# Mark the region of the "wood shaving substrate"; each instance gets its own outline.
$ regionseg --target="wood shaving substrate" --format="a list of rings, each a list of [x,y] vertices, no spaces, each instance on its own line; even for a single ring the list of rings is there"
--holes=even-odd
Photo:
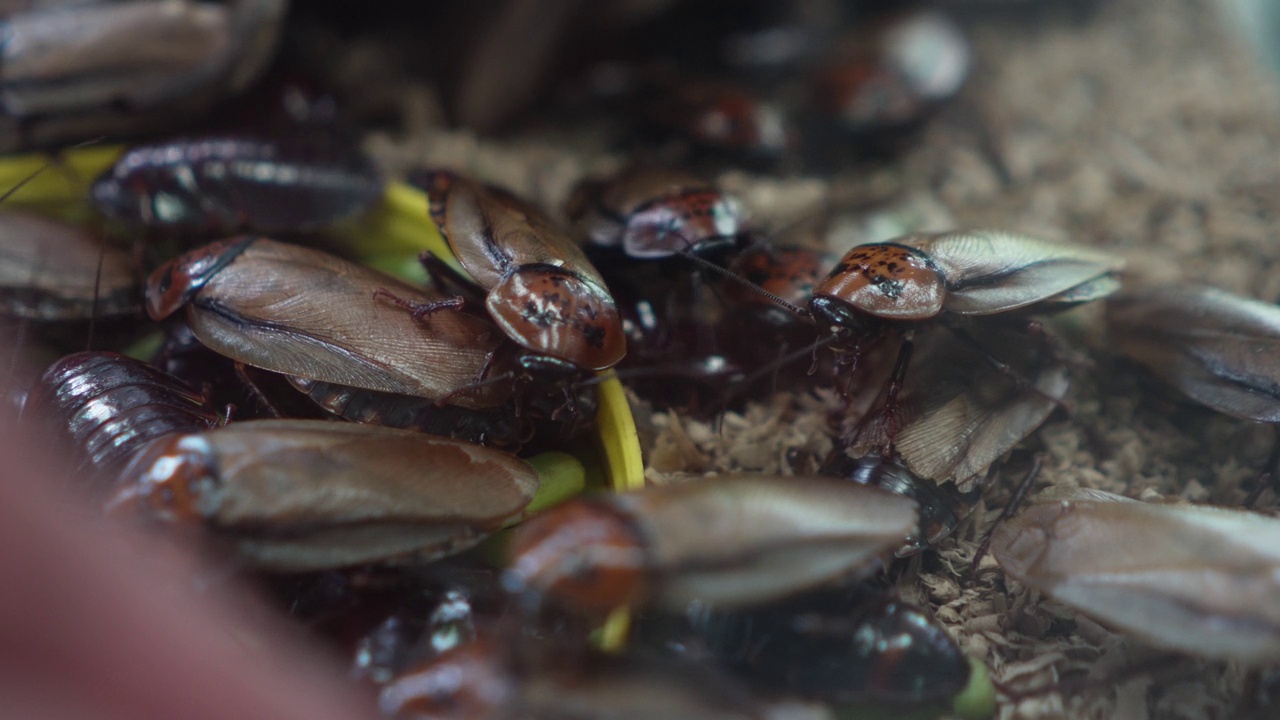
[[[978,58],[975,75],[960,101],[932,125],[919,145],[894,166],[829,180],[756,176],[734,170],[720,177],[722,185],[744,197],[758,223],[779,227],[821,205],[867,191],[891,200],[861,219],[863,227],[887,221],[924,229],[995,226],[1108,248],[1128,257],[1130,282],[1199,282],[1270,300],[1280,296],[1276,238],[1280,215],[1280,104],[1273,81],[1231,33],[1220,7],[1210,0],[1104,3],[1085,20],[1049,17],[1031,25],[986,18],[972,27]],[[1246,670],[1226,663],[1181,663],[1170,670],[1149,650],[1009,581],[988,555],[975,574],[969,567],[974,548],[1008,498],[1012,477],[987,490],[986,503],[959,532],[900,572],[898,586],[905,598],[927,605],[969,654],[985,660],[1001,687],[1038,692],[1022,699],[1002,696],[999,718],[1219,718],[1236,713],[1246,686]],[[1107,352],[1095,311],[1078,313],[1068,334],[1090,353],[1094,366],[1076,371],[1068,401],[1073,413],[1056,412],[1029,441],[1046,452],[1041,482],[1102,488],[1136,497],[1169,496],[1234,505],[1267,456],[1270,431],[1190,407]],[[740,471],[799,472],[832,448],[829,415],[840,399],[820,389],[811,395],[773,397],[711,425],[663,412],[650,415],[647,479],[660,483],[673,475]],[[621,159],[590,134],[516,136],[499,141],[479,140],[468,132],[439,130],[424,111],[423,129],[404,138],[371,137],[367,147],[393,171],[421,163],[454,165],[557,208],[580,177],[618,167]],[[1272,511],[1278,502],[1267,492],[1260,507]],[[1133,672],[1134,667],[1166,667],[1163,672]]]

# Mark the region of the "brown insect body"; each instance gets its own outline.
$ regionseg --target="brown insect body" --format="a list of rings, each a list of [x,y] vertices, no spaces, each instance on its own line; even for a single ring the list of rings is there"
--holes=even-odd
[[[736,242],[745,228],[745,212],[737,199],[684,172],[661,168],[635,167],[609,180],[588,181],[579,186],[570,201],[567,215],[582,228],[592,243],[607,247],[621,247],[627,256],[639,259],[668,258],[680,252],[696,252],[707,246]]]
[[[203,344],[226,356],[255,367],[334,384],[438,400],[450,395],[449,403],[471,409],[497,408],[510,399],[511,387],[491,383],[450,397],[454,391],[475,385],[493,366],[491,355],[504,339],[486,319],[459,313],[439,314],[423,324],[392,304],[374,299],[377,291],[391,289],[398,297],[427,304],[443,298],[432,290],[415,288],[385,275],[316,250],[280,243],[264,238],[242,237],[213,243],[175,259],[155,271],[148,282],[148,310],[154,319],[164,318],[186,304],[188,325]]]
[[[236,423],[205,433],[163,438],[146,447],[121,473],[121,487],[108,506],[115,511],[136,509],[166,523],[202,522],[213,534],[228,539],[243,558],[260,568],[287,571],[306,571],[388,561],[427,561],[467,549],[523,512],[539,485],[536,470],[516,457],[469,443],[389,428],[322,421],[261,420]]]
[[[619,363],[626,350],[619,312],[602,279],[580,248],[539,210],[505,192],[488,188],[448,172],[429,173],[426,184],[436,220],[456,257],[477,284],[486,291],[485,306],[493,320],[513,341],[535,353],[586,370],[601,371]]]
[[[875,567],[879,557],[903,542],[916,520],[914,501],[880,490],[827,478],[741,475],[647,487],[642,491],[571,501],[524,523],[513,538],[513,557],[508,573],[514,586],[545,594],[594,613],[634,602],[679,609],[693,600],[736,606],[760,603]]]
[[[135,272],[124,249],[108,245],[87,230],[29,213],[6,210],[0,213],[0,312],[20,318],[51,321],[83,320],[96,317],[133,314],[141,309],[142,294],[139,273]]]
[[[1207,287],[1180,285],[1176,287],[1157,287],[1125,292],[1107,301],[1107,319],[1113,340],[1123,352],[1196,401],[1216,411],[1241,419],[1271,423],[1280,421],[1280,307]]]

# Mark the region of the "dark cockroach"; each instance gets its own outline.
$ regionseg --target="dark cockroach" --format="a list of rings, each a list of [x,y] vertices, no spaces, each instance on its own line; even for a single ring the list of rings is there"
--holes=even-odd
[[[745,287],[739,282],[727,282],[722,285],[725,298],[734,305],[735,311],[746,311],[757,321],[763,321],[771,325],[795,325],[796,315],[784,310],[773,298],[778,298],[794,306],[802,306],[809,301],[818,283],[828,274],[835,263],[835,258],[824,252],[813,248],[761,242],[735,254],[728,267],[730,272],[748,282],[753,287]],[[752,288],[762,288],[768,295],[757,292]]]
[[[27,417],[44,419],[64,438],[80,464],[88,466],[96,475],[109,477],[138,450],[153,439],[177,433],[192,433],[212,427],[219,422],[219,416],[202,395],[183,382],[141,361],[111,352],[82,352],[65,357],[50,367],[33,390],[26,409]]]
[[[154,272],[147,285],[147,309],[153,319],[165,318],[185,305],[187,321],[193,333],[206,346],[237,361],[276,372],[357,388],[441,400],[469,409],[497,408],[511,399],[511,387],[499,384],[477,385],[487,370],[496,370],[491,357],[504,338],[487,319],[459,313],[438,314],[427,322],[418,322],[395,305],[375,298],[377,292],[390,290],[402,299],[427,304],[440,301],[443,297],[428,289],[417,289],[378,272],[318,251],[253,236],[216,242],[176,258]]]
[[[810,593],[776,604],[744,610],[725,610],[699,603],[691,604],[685,617],[692,639],[676,635],[666,644],[706,651],[755,687],[843,706],[871,701],[913,705],[950,701],[966,688],[970,677],[970,663],[951,637],[923,609],[896,598],[884,590],[859,585],[849,588]],[[645,632],[642,624],[636,634]]]
[[[840,451],[822,468],[821,473],[881,488],[910,498],[916,502],[919,513],[918,530],[910,534],[905,543],[897,552],[899,557],[915,554],[951,535],[969,514],[981,497],[982,487],[976,484],[965,492],[961,492],[954,483],[938,483],[915,475],[898,460],[887,459],[877,452],[856,458]]]
[[[157,228],[167,232],[217,237],[244,232],[270,233],[312,230],[367,210],[382,197],[385,183],[370,161],[352,152],[342,153],[302,141],[264,140],[227,137],[206,137],[133,147],[92,184],[91,201],[102,213],[135,225]]]
[[[662,168],[634,167],[611,179],[585,181],[574,191],[566,212],[594,245],[620,248],[629,257],[640,259],[666,258],[682,252],[695,252],[708,245],[735,243],[745,230],[745,211],[737,199],[685,172]]]
[[[293,386],[306,394],[322,408],[348,421],[414,430],[440,436],[469,441],[496,448],[515,451],[527,439],[525,425],[515,407],[506,406],[490,410],[476,410],[441,404],[425,398],[355,388],[290,376]]]
[[[679,134],[697,149],[741,157],[751,160],[776,163],[795,150],[799,138],[792,120],[780,105],[753,92],[747,87],[719,79],[676,77],[670,73],[656,73],[642,81],[638,94],[640,103],[639,114],[643,121],[659,131]]]
[[[509,585],[594,612],[630,604],[649,604],[678,609],[695,600],[731,606],[758,604],[875,568],[879,558],[901,544],[917,522],[913,500],[877,489],[827,478],[740,475],[648,487],[641,491],[572,501],[523,523],[516,531],[508,574]]]
[[[487,187],[443,170],[422,176],[431,202],[431,213],[461,265],[485,293],[484,304],[490,316],[508,337],[532,353],[528,361],[543,371],[560,364],[568,372],[605,370],[617,364],[627,352],[620,314],[602,278],[575,242],[539,210],[503,191]],[[419,315],[431,313],[442,304],[406,302]]]
[[[1108,493],[1080,490],[1060,492],[1034,503],[995,529],[990,551],[1009,576],[1097,620],[1157,646],[1202,657],[1231,659],[1252,664],[1276,661],[1280,656],[1280,520],[1248,511],[1198,505],[1142,503]]]
[[[214,536],[230,543],[242,559],[258,568],[292,572],[328,569],[374,562],[423,562],[465,550],[521,514],[539,486],[538,474],[528,463],[505,453],[460,441],[389,428],[322,421],[261,420],[235,423],[207,432],[160,438],[138,453],[121,473],[120,487],[108,504],[113,511],[137,510],[161,522],[183,525],[199,522]]]
[[[981,348],[981,342],[961,326],[961,320],[1013,313],[1048,312],[1103,298],[1118,289],[1117,275],[1125,264],[1121,258],[1091,248],[1049,242],[1000,230],[976,230],[908,235],[888,242],[854,246],[815,289],[809,311],[832,344],[854,366],[865,349],[880,342],[890,332],[897,332],[903,340],[885,391],[884,413],[890,423],[885,447],[891,450],[897,435],[896,405],[912,356],[914,328],[927,321],[940,321],[971,346]],[[984,362],[999,366],[999,359],[984,351]]]
[[[437,658],[408,670],[384,686],[379,697],[380,710],[388,717],[421,720],[464,720],[534,718],[574,718],[578,720],[650,720],[654,718],[679,718],[683,720],[763,720],[767,718],[823,718],[826,714],[816,711],[781,710],[780,704],[758,698],[737,683],[705,665],[629,655],[616,656],[587,652],[571,659],[548,651],[513,652],[496,638],[482,636]]]
[[[0,313],[26,319],[48,321],[85,320],[95,317],[133,314],[142,308],[142,278],[134,270],[126,250],[109,245],[90,231],[34,214],[6,210],[0,213]]]
[[[1280,422],[1280,307],[1208,287],[1180,285],[1176,287],[1156,287],[1127,291],[1107,301],[1106,316],[1111,338],[1122,352],[1192,399],[1216,411],[1236,418],[1275,425]],[[1280,457],[1280,438],[1272,455],[1245,504],[1251,505],[1266,486],[1265,475],[1270,472],[1273,486],[1280,478],[1275,469]]]

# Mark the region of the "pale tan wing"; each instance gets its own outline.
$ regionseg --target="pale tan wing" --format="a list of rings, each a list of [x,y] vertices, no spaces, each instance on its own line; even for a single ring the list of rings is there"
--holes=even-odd
[[[213,449],[222,483],[218,490],[214,523],[221,528],[255,528],[287,535],[292,528],[307,533],[315,528],[391,524],[453,524],[492,529],[522,512],[539,486],[537,473],[528,463],[512,455],[470,443],[404,430],[347,423],[297,420],[266,420],[234,423],[198,436]]]
[[[1239,418],[1265,422],[1280,422],[1280,307],[1211,288],[1194,286],[1137,289],[1107,301],[1107,320],[1112,339],[1123,352],[1196,401],[1218,411]]]
[[[1069,385],[1066,365],[1052,358],[1050,350],[1019,332],[991,329],[976,337],[991,354],[1039,392],[1020,387],[1016,379],[994,370],[976,350],[942,330],[920,336],[911,366],[898,399],[897,416],[901,427],[895,446],[904,463],[915,475],[938,482],[954,481],[964,492],[988,467],[1036,429],[1052,412],[1056,405],[1050,398],[1062,399]],[[853,457],[877,451],[889,440],[886,418],[877,412],[884,404],[883,388],[877,401],[847,417],[843,426]]]
[[[650,544],[651,559],[663,578],[663,599],[674,608],[694,599],[729,605],[745,605],[782,597],[838,578],[866,573],[879,566],[877,560],[890,555],[916,527],[915,501],[877,488],[825,477],[798,476],[736,475],[647,488],[642,492],[619,495],[615,501],[625,508],[633,508],[642,523],[642,531]]]
[[[420,303],[443,299],[437,292],[413,287],[378,272],[316,250],[258,239],[232,262],[211,278],[190,302],[187,321],[201,342],[223,355],[268,370],[353,387],[437,399],[480,380],[488,356],[502,341],[502,334],[487,319],[444,309],[419,322],[409,311],[373,294],[382,288],[405,300]],[[475,409],[499,406],[510,396],[510,385],[495,384],[451,398],[450,403]]]
[[[1097,282],[1100,278],[1121,272],[1124,261],[1117,256],[1090,247],[1050,242],[1007,231],[981,229],[909,236],[893,241],[923,250],[945,274],[948,294],[944,304],[945,311],[963,315],[984,315],[1011,311],[1045,301],[1073,303],[1096,299],[1116,289],[1113,283]],[[1089,292],[1071,292],[1084,286]]]
[[[995,530],[991,550],[1008,575],[1104,623],[1132,633],[1153,644],[1202,656],[1256,662],[1280,658],[1280,520],[1241,510],[1187,505],[1168,505],[1102,500],[1096,493],[1084,499],[1037,502]]]

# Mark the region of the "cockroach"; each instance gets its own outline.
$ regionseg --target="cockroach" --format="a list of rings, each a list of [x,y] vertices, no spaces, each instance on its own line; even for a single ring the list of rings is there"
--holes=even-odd
[[[676,77],[670,73],[656,73],[643,80],[639,89],[640,115],[645,123],[663,132],[677,133],[698,149],[737,156],[751,160],[776,163],[795,151],[799,138],[792,120],[779,104],[752,92],[749,88],[727,81],[706,77]]]
[[[464,442],[396,429],[328,421],[258,420],[230,424],[207,432],[159,438],[139,452],[121,473],[119,488],[107,504],[111,512],[137,511],[160,522],[178,525],[200,524],[213,536],[227,541],[244,561],[258,568],[286,572],[314,571],[377,562],[424,562],[466,550],[522,513],[539,485],[538,473],[527,462],[505,453]]]
[[[735,312],[747,311],[755,322],[761,321],[774,326],[792,325],[796,323],[796,316],[780,307],[772,298],[779,298],[792,306],[800,306],[809,301],[818,283],[828,274],[835,263],[835,258],[817,249],[770,242],[759,242],[734,255],[728,268],[731,273],[747,281],[750,287],[744,287],[741,282],[723,282],[723,291],[726,298],[734,307]],[[753,290],[758,287],[766,291],[767,295]]]
[[[1235,418],[1276,425],[1280,422],[1280,307],[1209,287],[1183,285],[1129,290],[1106,301],[1106,317],[1111,338],[1124,354],[1201,405]],[[1275,466],[1280,459],[1280,438],[1271,458],[1245,504],[1250,506],[1265,487],[1265,475],[1271,472],[1273,484],[1277,479]]]
[[[446,171],[435,171],[422,176],[431,202],[431,213],[461,265],[485,294],[484,304],[490,316],[510,339],[531,352],[519,362],[540,373],[560,365],[566,374],[607,369],[617,364],[627,352],[620,314],[602,278],[575,242],[538,209],[506,192],[488,187]],[[435,312],[442,304],[404,301],[419,316]]]
[[[510,451],[517,450],[526,438],[525,423],[521,421],[517,408],[505,406],[494,409],[477,410],[439,404],[435,401],[424,398],[355,388],[290,376],[289,382],[327,411],[348,421],[414,430],[440,436],[463,440]]]
[[[127,315],[139,312],[142,307],[142,283],[125,249],[109,245],[90,231],[38,215],[5,209],[0,214],[0,312],[14,317],[42,321],[87,320],[96,317]]]
[[[153,273],[147,287],[147,310],[153,319],[163,319],[185,306],[187,323],[201,343],[223,355],[252,366],[299,377],[358,388],[440,400],[468,409],[489,409],[503,406],[512,397],[509,385],[480,383],[487,371],[501,372],[501,364],[491,357],[503,341],[502,334],[485,318],[458,313],[441,314],[421,323],[392,304],[375,299],[376,292],[389,290],[404,299],[426,305],[443,299],[436,291],[415,288],[378,272],[319,251],[256,237],[240,237],[208,244],[168,262]]]
[[[968,344],[981,349],[981,342],[960,325],[963,320],[1015,313],[1048,312],[1103,298],[1118,289],[1117,275],[1124,267],[1123,259],[1092,248],[1050,242],[1000,230],[971,230],[907,235],[888,242],[858,245],[848,252],[815,290],[808,308],[820,328],[848,364],[855,366],[860,355],[892,331],[901,336],[901,346],[885,391],[884,412],[890,422],[885,448],[890,455],[897,435],[896,402],[912,359],[914,329],[926,321],[940,322]],[[980,353],[986,363],[999,367],[1004,364],[988,352]]]
[[[340,152],[300,140],[267,140],[217,136],[176,140],[132,148],[93,183],[90,196],[95,207],[104,214],[133,225],[160,229],[167,233],[220,237],[246,232],[268,233],[310,231],[365,211],[382,197],[385,181],[370,161],[352,152]]]
[[[982,495],[982,485],[975,484],[963,493],[953,483],[937,483],[914,474],[898,460],[884,458],[879,452],[855,458],[844,452],[838,452],[820,469],[823,474],[881,488],[910,498],[916,502],[919,513],[918,529],[910,534],[901,548],[896,551],[896,556],[903,557],[915,554],[936,544],[952,534],[970,513]]]
[[[661,259],[685,252],[696,252],[708,246],[735,244],[744,233],[746,220],[744,207],[736,198],[687,173],[673,169],[636,166],[613,178],[583,181],[574,191],[566,211],[569,218],[580,227],[591,243],[599,246],[620,248],[628,257],[639,259]]]
[[[382,688],[378,705],[385,716],[421,720],[479,720],[483,718],[574,718],[580,720],[649,720],[653,718],[679,718],[683,720],[763,720],[767,718],[821,719],[827,715],[818,710],[799,711],[755,696],[740,684],[705,665],[644,657],[631,654],[616,656],[587,651],[570,660],[549,650],[514,652],[496,638],[483,636],[401,674]]]
[[[288,5],[284,0],[235,0],[224,3],[171,0],[158,9],[155,2],[133,0],[124,2],[10,3],[0,10],[0,35],[6,39],[0,51],[0,123],[8,119],[15,132],[0,133],[0,152],[26,147],[50,147],[90,137],[156,132],[206,111],[222,98],[246,88],[271,60]]]
[[[955,22],[941,12],[917,9],[899,13],[854,29],[821,59],[809,75],[810,105],[817,116],[834,119],[843,131],[862,139],[870,139],[871,135],[914,128],[959,92],[967,78],[972,64],[972,51],[968,41]]]
[[[87,466],[95,476],[110,478],[138,450],[154,439],[167,435],[197,432],[215,426],[222,419],[205,397],[180,380],[144,362],[112,352],[82,352],[65,357],[50,366],[33,390],[25,414],[47,421],[65,441],[82,467]]]
[[[646,487],[642,491],[570,501],[524,523],[515,532],[507,580],[511,588],[551,598],[592,613],[635,603],[680,609],[695,600],[730,606],[744,606],[776,599],[834,580],[858,575],[876,567],[881,556],[899,546],[916,524],[914,501],[882,490],[828,478],[740,475]]]
[[[991,551],[1007,575],[1101,622],[1156,646],[1201,657],[1231,659],[1254,665],[1280,659],[1280,553],[1280,520],[1243,510],[1198,505],[1142,503],[1109,493],[1079,490],[1062,492],[1034,503],[994,530]]]
[[[685,618],[693,639],[673,638],[676,645],[706,651],[755,687],[837,705],[874,702],[917,705],[951,700],[968,686],[971,664],[946,631],[921,608],[901,600],[884,590],[857,584],[850,588],[818,591],[767,606],[743,610],[726,610],[700,603],[691,604]],[[644,632],[643,621],[636,634]]]

